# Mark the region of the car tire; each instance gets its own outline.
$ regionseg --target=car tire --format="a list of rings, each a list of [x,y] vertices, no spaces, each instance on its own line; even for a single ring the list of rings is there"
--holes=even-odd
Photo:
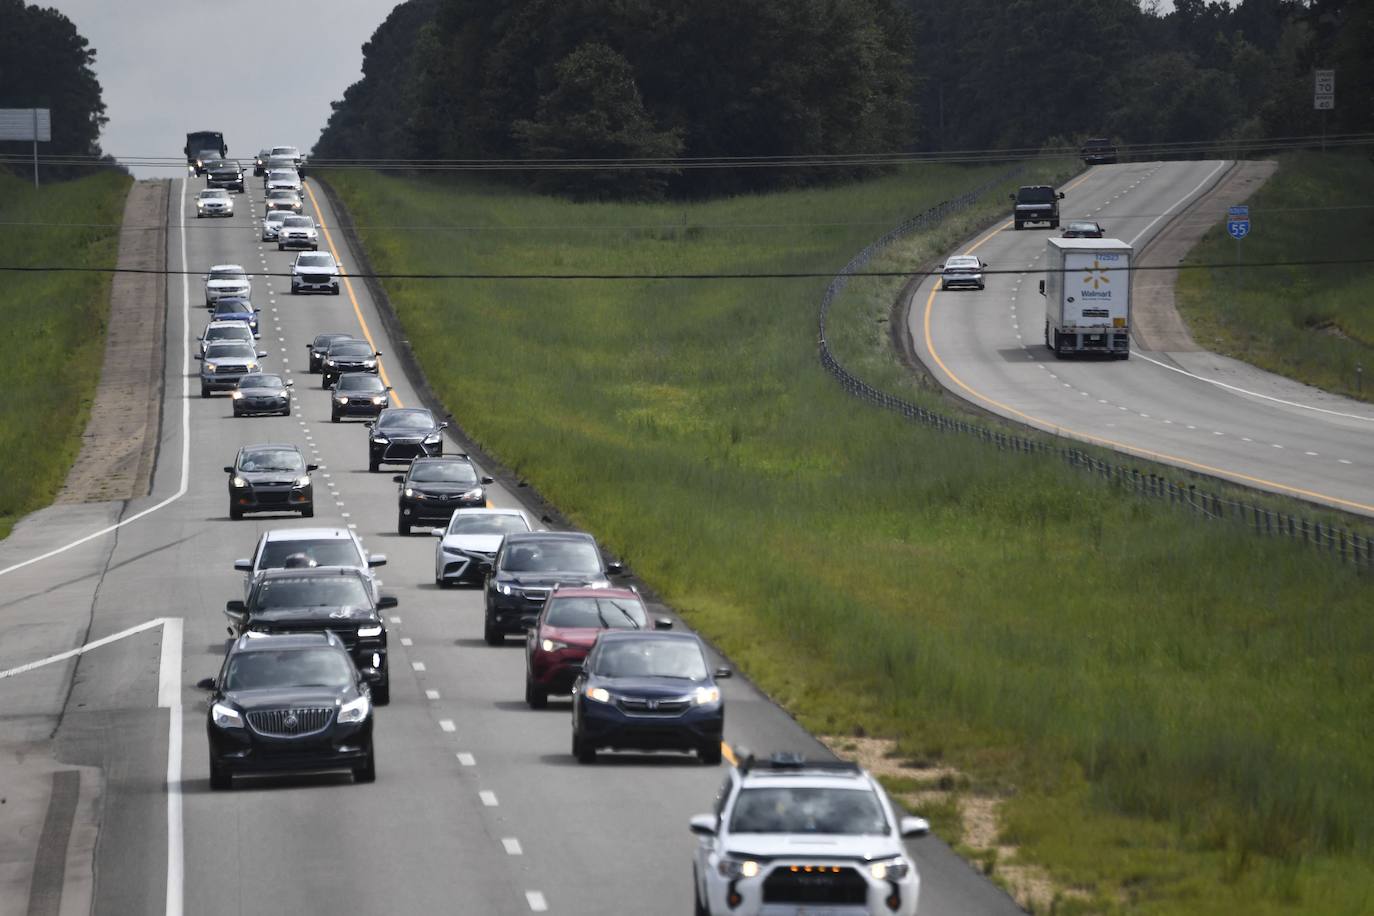
[[[301,518],[314,518],[314,511],[313,502],[300,510]]]
[[[232,788],[232,775],[230,771],[212,758],[209,765],[209,782],[212,790],[228,790]]]
[[[939,287],[940,291],[945,291],[949,288],[942,279]]]
[[[242,412],[235,407],[232,414],[234,418],[239,418],[243,416]]]
[[[369,473],[376,473],[379,469],[380,464],[378,461],[369,459]]]
[[[330,422],[335,423],[340,423],[340,418],[337,412],[331,412]]]
[[[527,675],[525,683],[525,700],[528,706],[532,709],[543,709],[547,707],[549,694],[548,691],[537,686],[531,678]]]
[[[504,645],[505,641],[505,635],[493,627],[489,619],[484,622],[484,639],[487,644],[492,647]]]
[[[340,294],[340,288],[336,285],[330,290],[331,294],[336,296]]]
[[[1060,220],[1056,219],[1050,222],[1050,229],[1058,229],[1060,226]]]
[[[579,738],[578,734],[574,730],[572,740],[572,753],[579,764],[590,764],[595,763],[597,755],[596,748]]]
[[[209,398],[211,394],[210,389],[202,384],[200,396],[203,398]]]
[[[403,515],[398,515],[397,531],[400,536],[409,536],[411,533],[411,525]]]
[[[376,779],[376,770],[375,749],[374,742],[369,742],[368,752],[365,763],[355,768],[353,772],[355,782],[360,783],[373,783]]]
[[[389,675],[388,673],[379,684],[371,688],[372,701],[375,705],[382,706],[389,705],[390,700]]]
[[[278,251],[284,251],[285,247],[279,242],[278,241],[277,247]]]
[[[704,745],[698,749],[698,757],[703,765],[715,766],[720,764],[723,756],[720,742],[715,742],[709,745]]]
[[[985,290],[985,284],[981,283],[977,287],[979,291],[981,291]]]
[[[243,517],[243,511],[241,508],[231,505],[229,509],[229,516],[231,520],[241,520]]]
[[[1023,223],[1018,220],[1014,220],[1014,231],[1020,231],[1023,227]]]
[[[703,902],[700,895],[700,884],[698,872],[694,864],[693,871],[694,903],[693,908],[694,916],[711,916],[709,909]]]

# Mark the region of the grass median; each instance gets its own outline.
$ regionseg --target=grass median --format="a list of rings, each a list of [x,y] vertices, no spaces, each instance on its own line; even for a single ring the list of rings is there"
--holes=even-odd
[[[1058,902],[1059,912],[1357,912],[1371,902],[1374,778],[1364,720],[1374,693],[1374,639],[1369,584],[1290,545],[1263,542],[1100,487],[1052,460],[1014,455],[926,430],[851,400],[816,363],[815,314],[826,279],[689,281],[389,281],[386,288],[431,383],[473,436],[601,539],[815,733],[892,736],[904,758],[957,767],[970,790],[1002,799],[1003,838],[1073,891]],[[934,166],[854,185],[685,205],[579,205],[458,180],[400,178],[353,171],[331,174],[380,273],[831,272],[892,225],[999,172]],[[831,334],[843,355],[922,398],[890,354],[884,322],[895,281],[854,282],[836,307]],[[911,267],[1006,207],[1000,188],[982,206],[901,249]],[[948,818],[936,827],[957,841],[963,828]]]
[[[31,273],[0,271],[0,314],[10,346],[0,365],[0,386],[8,403],[0,418],[0,538],[6,537],[17,519],[53,500],[77,454],[102,367],[111,275],[98,273]],[[88,177],[34,188],[28,181],[0,172],[0,247],[5,265],[24,266],[56,264],[80,267],[111,267],[115,265],[124,202],[132,179],[120,172],[104,171]]]
[[[1177,303],[1195,339],[1202,345],[1274,372],[1349,397],[1374,401],[1374,264],[1369,261],[1374,230],[1374,164],[1366,152],[1301,153],[1280,156],[1278,171],[1251,199],[1252,233],[1239,244],[1218,225],[1190,253],[1187,264],[1241,264],[1240,269],[1216,268],[1181,271]],[[1339,264],[1301,263],[1313,261],[1347,261]]]

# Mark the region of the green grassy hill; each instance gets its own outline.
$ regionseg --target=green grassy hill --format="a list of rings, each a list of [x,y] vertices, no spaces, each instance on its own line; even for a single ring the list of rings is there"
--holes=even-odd
[[[1366,722],[1374,697],[1374,619],[1369,582],[1287,544],[1267,542],[1111,491],[1051,460],[1018,456],[917,427],[852,400],[817,365],[814,321],[825,279],[680,281],[388,281],[387,290],[429,379],[469,432],[613,550],[815,733],[895,737],[902,757],[959,768],[958,789],[1003,799],[1006,839],[1073,891],[1058,912],[1203,913],[1358,913],[1374,905],[1374,756]],[[378,272],[773,272],[834,270],[894,224],[999,172],[931,166],[857,185],[684,205],[577,205],[483,184],[346,171],[325,175],[346,201]],[[845,357],[900,382],[883,325],[895,284],[854,282],[835,310],[832,334]],[[911,266],[1005,209],[1006,188],[996,188],[983,206],[890,255]],[[942,835],[957,841],[962,830],[948,806],[931,812]]]

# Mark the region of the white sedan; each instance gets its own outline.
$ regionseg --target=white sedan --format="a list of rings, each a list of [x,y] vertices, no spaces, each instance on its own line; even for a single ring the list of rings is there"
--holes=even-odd
[[[204,276],[205,286],[205,298],[207,307],[212,307],[218,299],[229,297],[247,299],[251,298],[251,282],[244,268],[236,264],[222,264],[212,266],[209,273]]]
[[[456,509],[446,528],[433,528],[433,534],[441,539],[435,549],[435,583],[441,587],[457,583],[481,584],[493,558],[506,534],[528,532],[536,529],[529,515],[522,510],[495,508]]]
[[[985,288],[983,270],[989,266],[974,255],[953,256],[938,268],[941,272],[940,290],[944,290],[959,286],[981,290]]]
[[[234,213],[234,200],[227,190],[220,188],[210,188],[199,192],[196,199],[197,218],[212,216],[232,217]]]

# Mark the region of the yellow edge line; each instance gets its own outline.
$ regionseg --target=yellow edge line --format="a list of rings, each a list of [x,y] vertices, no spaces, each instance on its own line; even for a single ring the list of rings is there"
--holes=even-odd
[[[925,344],[933,360],[951,381],[975,400],[993,406],[1034,426],[1049,427],[1087,442],[1104,446],[1143,458],[1170,463],[1272,489],[1289,494],[1326,502],[1366,512],[1374,512],[1374,506],[1292,486],[1226,469],[1203,464],[1170,454],[1141,448],[1058,425],[1020,411],[978,392],[953,373],[940,357],[934,343],[931,331],[931,318],[940,283],[934,282],[924,309],[923,326]],[[971,254],[986,242],[1012,224],[1012,220],[1007,220],[976,241],[965,253]],[[1065,188],[1071,189],[1089,177],[1086,173]]]
[[[339,272],[365,339],[375,352],[378,348],[363,315],[352,285],[345,270],[340,265]],[[326,242],[337,263],[341,263],[341,259],[337,251],[328,227],[324,220],[321,208],[310,186],[302,182],[312,202],[320,228],[324,231]],[[383,383],[390,388],[391,384],[382,359],[378,357],[378,370]],[[391,400],[394,407],[405,407],[402,399],[393,390]]]

